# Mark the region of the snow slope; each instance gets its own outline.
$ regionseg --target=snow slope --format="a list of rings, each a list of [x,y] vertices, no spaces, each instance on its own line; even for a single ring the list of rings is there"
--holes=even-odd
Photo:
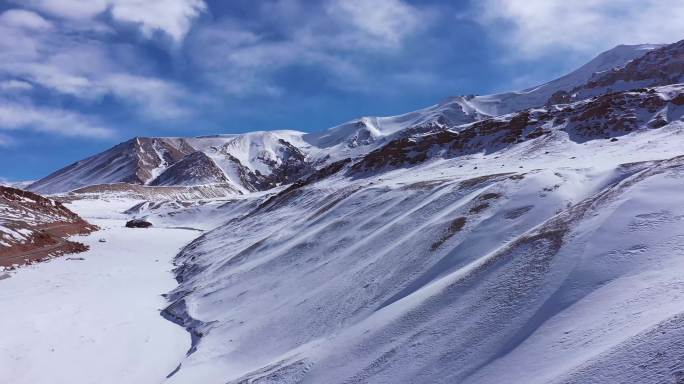
[[[183,329],[163,319],[158,312],[166,304],[161,294],[175,286],[170,264],[173,256],[181,247],[200,233],[191,230],[156,228],[141,230],[123,228],[124,220],[88,218],[103,229],[79,240],[91,246],[90,251],[67,258],[61,258],[23,268],[0,282],[0,307],[3,313],[0,322],[0,381],[31,384],[80,383],[159,383],[177,367],[190,345],[190,339]],[[99,217],[113,208],[102,202],[82,201],[70,207],[88,217],[95,211]]]
[[[616,142],[599,138],[579,143],[562,131],[552,140],[543,136],[491,153],[432,160],[413,167],[350,180],[342,172],[323,180],[281,192],[265,204],[203,235],[179,255],[179,285],[174,298],[184,305],[168,309],[181,317],[183,309],[198,322],[193,330],[203,335],[195,351],[168,382],[339,383],[470,382],[474,383],[623,382],[660,383],[676,380],[684,351],[680,346],[684,281],[678,272],[682,267],[678,251],[684,245],[682,201],[676,196],[684,176],[682,122],[676,120],[662,128],[629,133]],[[671,332],[672,338],[657,336],[661,332]]]

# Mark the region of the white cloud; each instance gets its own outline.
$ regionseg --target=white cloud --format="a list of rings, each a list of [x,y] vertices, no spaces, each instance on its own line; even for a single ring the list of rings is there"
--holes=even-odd
[[[269,77],[280,70],[294,66],[311,66],[326,74],[326,83],[340,89],[369,90],[374,88],[363,64],[369,57],[400,54],[407,40],[421,32],[424,26],[429,25],[435,14],[428,7],[417,8],[402,0],[377,0],[370,2],[359,0],[326,0],[315,4],[299,0],[279,0],[264,3],[260,8],[259,21],[225,20],[221,23],[198,28],[187,45],[191,47],[192,60],[203,69],[204,74],[230,94],[237,95],[260,94],[278,95],[284,91]]]
[[[6,25],[12,27],[22,28],[30,30],[47,30],[52,28],[52,24],[41,16],[33,12],[19,9],[11,9],[0,14],[0,24]]]
[[[83,115],[69,111],[60,109],[40,107],[27,104],[21,104],[12,102],[0,101],[0,129],[9,130],[28,129],[36,131],[52,133],[65,136],[80,137],[105,138],[113,136],[113,131],[96,122],[92,119]]]
[[[206,4],[203,0],[26,0],[18,3],[25,6],[53,16],[74,21],[91,22],[97,17],[109,11],[115,21],[123,23],[132,23],[138,26],[145,37],[152,38],[157,31],[167,34],[175,43],[180,43],[188,32],[194,20],[207,9]]]
[[[427,13],[399,0],[378,0],[370,2],[363,0],[334,0],[327,3],[326,10],[330,16],[343,25],[352,26],[351,31],[356,34],[359,42],[369,41],[373,43],[393,47],[398,47],[406,37],[410,36],[420,27],[421,23],[430,22],[426,19]]]
[[[479,5],[479,20],[486,26],[495,28],[498,37],[520,54],[527,57],[538,57],[562,50],[570,50],[585,53],[590,53],[610,48],[618,44],[665,43],[677,41],[684,38],[684,3],[680,0],[601,0],[483,0]]]
[[[189,96],[183,88],[175,84],[157,78],[137,76],[129,74],[120,73],[107,76],[98,82],[110,93],[114,95],[124,102],[129,103],[142,109],[145,114],[154,118],[167,119],[176,118],[190,114],[191,112],[187,107]]]
[[[67,95],[88,103],[97,102],[110,95],[120,102],[134,106],[144,116],[150,118],[172,118],[187,114],[187,94],[183,87],[173,82],[154,77],[131,73],[128,66],[120,64],[111,55],[111,49],[103,42],[93,38],[85,39],[78,34],[73,34],[63,26],[59,30],[30,31],[6,23],[7,19],[0,17],[0,47],[3,53],[3,59],[0,63],[0,73],[9,79],[0,83],[0,88],[4,91],[15,91],[26,90],[33,85],[45,88],[58,95]]]
[[[203,0],[158,0],[154,1],[146,0],[117,0],[112,2],[111,14],[114,19],[123,22],[131,22],[139,25],[143,34],[150,39],[156,31],[161,31],[169,35],[175,42],[181,42],[188,32],[193,22],[200,14],[206,10],[206,5]]]
[[[0,91],[7,92],[19,92],[31,90],[33,88],[32,84],[24,81],[18,80],[8,80],[4,81],[0,81]]]
[[[106,11],[108,6],[108,0],[13,0],[17,4],[34,9],[52,16],[74,20],[89,20]]]

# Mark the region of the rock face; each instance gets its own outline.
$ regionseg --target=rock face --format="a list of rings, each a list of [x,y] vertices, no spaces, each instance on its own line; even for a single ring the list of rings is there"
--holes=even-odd
[[[9,267],[28,263],[64,254],[85,251],[88,247],[77,242],[65,240],[67,236],[89,233],[97,229],[66,208],[61,203],[30,192],[8,187],[0,187],[0,266]]]

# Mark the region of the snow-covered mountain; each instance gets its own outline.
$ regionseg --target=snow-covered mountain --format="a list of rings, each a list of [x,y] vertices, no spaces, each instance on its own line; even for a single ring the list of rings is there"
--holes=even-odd
[[[620,45],[599,55],[588,63],[567,75],[544,84],[520,91],[491,95],[470,97],[468,101],[475,108],[483,113],[493,116],[501,115],[529,108],[542,106],[549,103],[554,104],[564,102],[560,98],[567,93],[571,93],[576,88],[584,86],[594,78],[608,72],[619,70],[638,58],[643,56],[650,52],[664,47],[663,45],[647,44],[639,45]],[[605,88],[595,94],[600,94],[611,91]],[[651,84],[654,85],[663,85],[672,83]]]
[[[31,184],[28,189],[40,193],[50,193],[63,192],[91,185],[121,182],[135,184],[145,184],[155,179],[169,165],[179,161],[194,150],[185,140],[168,138],[141,138],[137,137],[116,146],[106,151],[75,163]]]
[[[602,73],[619,71],[633,60],[661,47],[657,45],[623,45],[601,54],[595,59],[568,75],[540,86],[522,91],[485,96],[459,96],[427,108],[394,117],[363,117],[320,132],[306,133],[295,131],[272,131],[190,138],[135,138],[96,155],[73,164],[30,185],[30,190],[42,193],[60,193],[91,185],[118,183],[145,185],[185,186],[208,184],[224,184],[241,193],[265,190],[297,180],[323,165],[346,158],[360,157],[397,137],[406,137],[417,132],[461,125],[532,107],[542,106],[576,89],[594,84]],[[611,89],[604,87],[592,93],[605,93]],[[679,57],[670,51],[665,57]]]
[[[684,42],[665,46],[618,46],[567,76],[531,89],[497,95],[452,98],[429,108],[390,118],[361,118],[318,133],[279,131],[192,138],[136,139],[149,145],[125,143],[55,174],[31,186],[61,193],[80,183],[78,174],[95,184],[79,191],[93,200],[117,188],[139,194],[124,214],[148,219],[156,225],[207,230],[176,256],[177,288],[169,293],[163,316],[188,330],[193,345],[164,383],[539,383],[678,383],[684,381],[684,225],[684,149],[684,84],[680,84]],[[200,196],[214,189],[223,198],[171,199],[194,189]]]
[[[331,182],[306,188],[286,204],[254,214],[246,214],[208,234],[188,247],[178,259],[181,286],[168,316],[189,327],[198,338],[196,348],[169,382],[272,382],[381,383],[390,382],[471,383],[626,382],[655,383],[654,377],[676,378],[678,364],[684,356],[681,347],[681,260],[669,247],[682,247],[680,226],[667,224],[683,214],[677,192],[681,187],[681,158],[656,162],[582,170],[567,167],[571,161],[531,172],[506,172],[489,176],[459,177],[447,167],[423,168],[349,185],[341,190]],[[498,162],[488,157],[488,168],[496,168]],[[653,201],[651,194],[665,197]],[[539,157],[539,165],[549,158]]]

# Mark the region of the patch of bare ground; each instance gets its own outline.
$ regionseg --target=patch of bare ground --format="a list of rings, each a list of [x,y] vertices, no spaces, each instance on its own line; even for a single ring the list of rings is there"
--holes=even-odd
[[[431,244],[430,248],[431,252],[436,250],[445,242],[457,233],[461,231],[465,225],[467,221],[467,217],[458,217],[451,222],[445,232],[441,236],[438,240]]]
[[[79,234],[87,234],[98,228],[90,225],[84,226],[79,223],[77,224],[66,224],[55,226],[48,226],[42,229],[38,229],[22,243],[18,243],[12,246],[0,248],[0,266],[10,269],[43,261],[64,255],[83,252],[87,251],[90,247],[82,243],[68,240],[63,237]]]
[[[61,203],[30,192],[12,188],[0,187],[0,221],[5,229],[0,235],[2,242],[0,249],[0,266],[8,269],[45,260],[62,255],[81,252],[88,250],[88,246],[78,242],[67,240],[69,236],[89,234],[99,228],[90,224],[68,209]]]

